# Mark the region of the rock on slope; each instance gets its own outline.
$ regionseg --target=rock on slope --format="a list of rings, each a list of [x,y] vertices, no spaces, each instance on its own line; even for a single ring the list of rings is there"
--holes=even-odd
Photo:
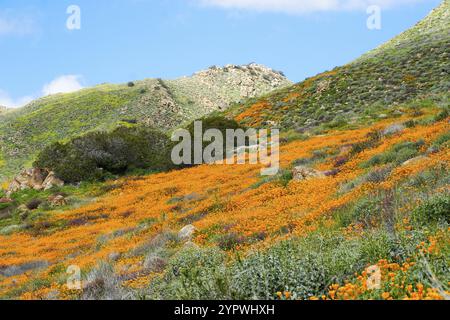
[[[448,106],[450,86],[450,0],[444,0],[440,6],[431,12],[429,16],[412,28],[383,45],[371,51],[349,64],[319,75],[260,99],[252,100],[229,109],[228,113],[243,123],[257,126],[276,123],[285,128],[300,129],[314,127],[324,122],[356,120],[373,112],[389,109],[394,110],[396,105],[418,99],[429,98]]]
[[[271,91],[292,84],[281,73],[257,64],[251,64],[244,66],[229,65],[223,68],[214,67],[197,73],[192,76],[174,80],[149,79],[121,85],[106,84],[68,94],[53,95],[39,99],[20,109],[0,115],[0,159],[3,159],[3,167],[0,161],[0,178],[16,173],[22,168],[30,165],[37,152],[51,142],[76,136],[91,130],[112,128],[121,120],[131,120],[168,130],[216,110],[225,109],[230,103],[265,94]]]

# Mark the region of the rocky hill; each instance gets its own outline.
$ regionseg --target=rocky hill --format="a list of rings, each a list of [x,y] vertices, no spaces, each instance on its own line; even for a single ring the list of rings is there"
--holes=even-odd
[[[352,63],[318,75],[295,85],[278,91],[265,97],[234,106],[228,113],[243,123],[255,126],[273,125],[300,130],[316,127],[324,123],[334,122],[335,126],[371,118],[384,117],[387,112],[398,112],[398,105],[418,99],[429,99],[441,105],[449,105],[450,80],[450,0],[445,0],[422,21],[409,30],[383,45],[364,55]]]
[[[37,100],[22,108],[0,116],[0,158],[4,160],[0,172],[0,178],[16,173],[23,167],[31,164],[37,151],[52,142],[69,138],[97,129],[110,129],[122,121],[140,122],[157,128],[169,130],[213,111],[226,109],[230,103],[265,94],[271,91],[292,84],[282,73],[257,64],[250,64],[245,66],[229,65],[222,68],[214,66],[207,70],[199,72],[190,77],[186,77],[174,80],[150,79],[118,85],[106,84],[72,93],[48,96]]]

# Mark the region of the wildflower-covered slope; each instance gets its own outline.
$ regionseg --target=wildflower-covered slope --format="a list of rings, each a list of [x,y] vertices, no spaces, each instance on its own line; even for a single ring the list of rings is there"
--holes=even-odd
[[[268,180],[260,180],[260,165],[206,165],[178,171],[122,180],[109,184],[109,193],[93,203],[64,211],[38,209],[19,226],[0,236],[0,294],[4,297],[41,298],[184,298],[188,299],[217,298],[365,298],[443,298],[442,292],[448,289],[449,176],[449,119],[432,108],[423,110],[419,117],[416,110],[403,110],[406,114],[399,118],[384,120],[372,126],[345,131],[334,131],[325,136],[316,136],[283,145],[281,149],[281,173]],[[371,291],[358,284],[367,267],[378,263],[388,273],[382,289]],[[320,170],[329,170],[329,176],[296,182],[287,174],[299,162]],[[73,265],[79,266],[86,274],[83,291],[68,291],[66,269]],[[193,225],[196,229],[191,243],[177,234],[185,225]],[[394,134],[383,135],[392,124],[405,123],[410,127]],[[420,209],[429,208],[424,214],[436,214],[423,222]],[[430,264],[434,277],[428,276],[424,263]],[[385,160],[377,162],[372,159],[380,157]],[[384,267],[388,263],[400,265]]]
[[[345,122],[350,123],[376,118],[390,112],[396,112],[397,105],[418,99],[428,98],[441,103],[448,103],[450,87],[450,0],[444,0],[440,6],[431,12],[429,16],[412,28],[387,43],[364,55],[352,63],[318,75],[295,85],[278,91],[265,97],[234,106],[228,114],[245,124],[256,126],[278,125],[283,128],[302,130],[319,126],[325,122],[337,126]]]

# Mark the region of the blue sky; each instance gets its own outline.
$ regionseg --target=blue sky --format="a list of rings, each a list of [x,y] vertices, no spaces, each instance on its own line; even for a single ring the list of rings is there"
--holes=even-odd
[[[69,91],[106,82],[119,83],[139,79],[158,77],[171,79],[190,74],[213,65],[260,63],[284,72],[291,80],[295,82],[350,61],[412,26],[442,1],[438,0],[215,0],[6,0],[0,0],[0,105],[19,106],[33,98],[61,91]],[[367,16],[366,7],[374,2],[382,5],[382,30],[369,30],[366,25]],[[67,7],[74,4],[81,8],[81,30],[70,30],[66,29]]]

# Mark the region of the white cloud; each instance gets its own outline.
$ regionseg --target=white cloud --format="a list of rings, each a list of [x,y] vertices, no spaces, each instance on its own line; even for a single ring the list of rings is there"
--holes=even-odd
[[[0,90],[0,106],[4,106],[10,108],[16,108],[21,107],[27,104],[33,100],[33,97],[29,96],[21,97],[17,99],[12,98],[8,93],[2,90]]]
[[[34,33],[37,29],[36,23],[35,23],[34,19],[29,16],[25,15],[20,15],[12,14],[9,10],[8,12],[4,11],[0,11],[0,36],[11,35],[29,35]]]
[[[52,81],[44,86],[42,92],[44,96],[60,93],[68,93],[72,92],[77,91],[83,88],[81,84],[82,77],[78,75],[65,75],[57,78]]]
[[[82,80],[82,76],[76,75],[64,75],[54,79],[54,80],[49,83],[44,85],[40,93],[32,96],[27,96],[16,98],[12,98],[7,92],[0,89],[0,106],[4,106],[10,108],[17,108],[22,107],[34,100],[40,97],[60,93],[68,93],[76,91],[83,89]]]
[[[321,11],[359,10],[364,10],[371,5],[378,5],[384,8],[405,4],[419,2],[425,0],[197,0],[201,5],[221,7],[227,9],[237,9],[261,11],[269,11],[296,14],[307,13]]]

